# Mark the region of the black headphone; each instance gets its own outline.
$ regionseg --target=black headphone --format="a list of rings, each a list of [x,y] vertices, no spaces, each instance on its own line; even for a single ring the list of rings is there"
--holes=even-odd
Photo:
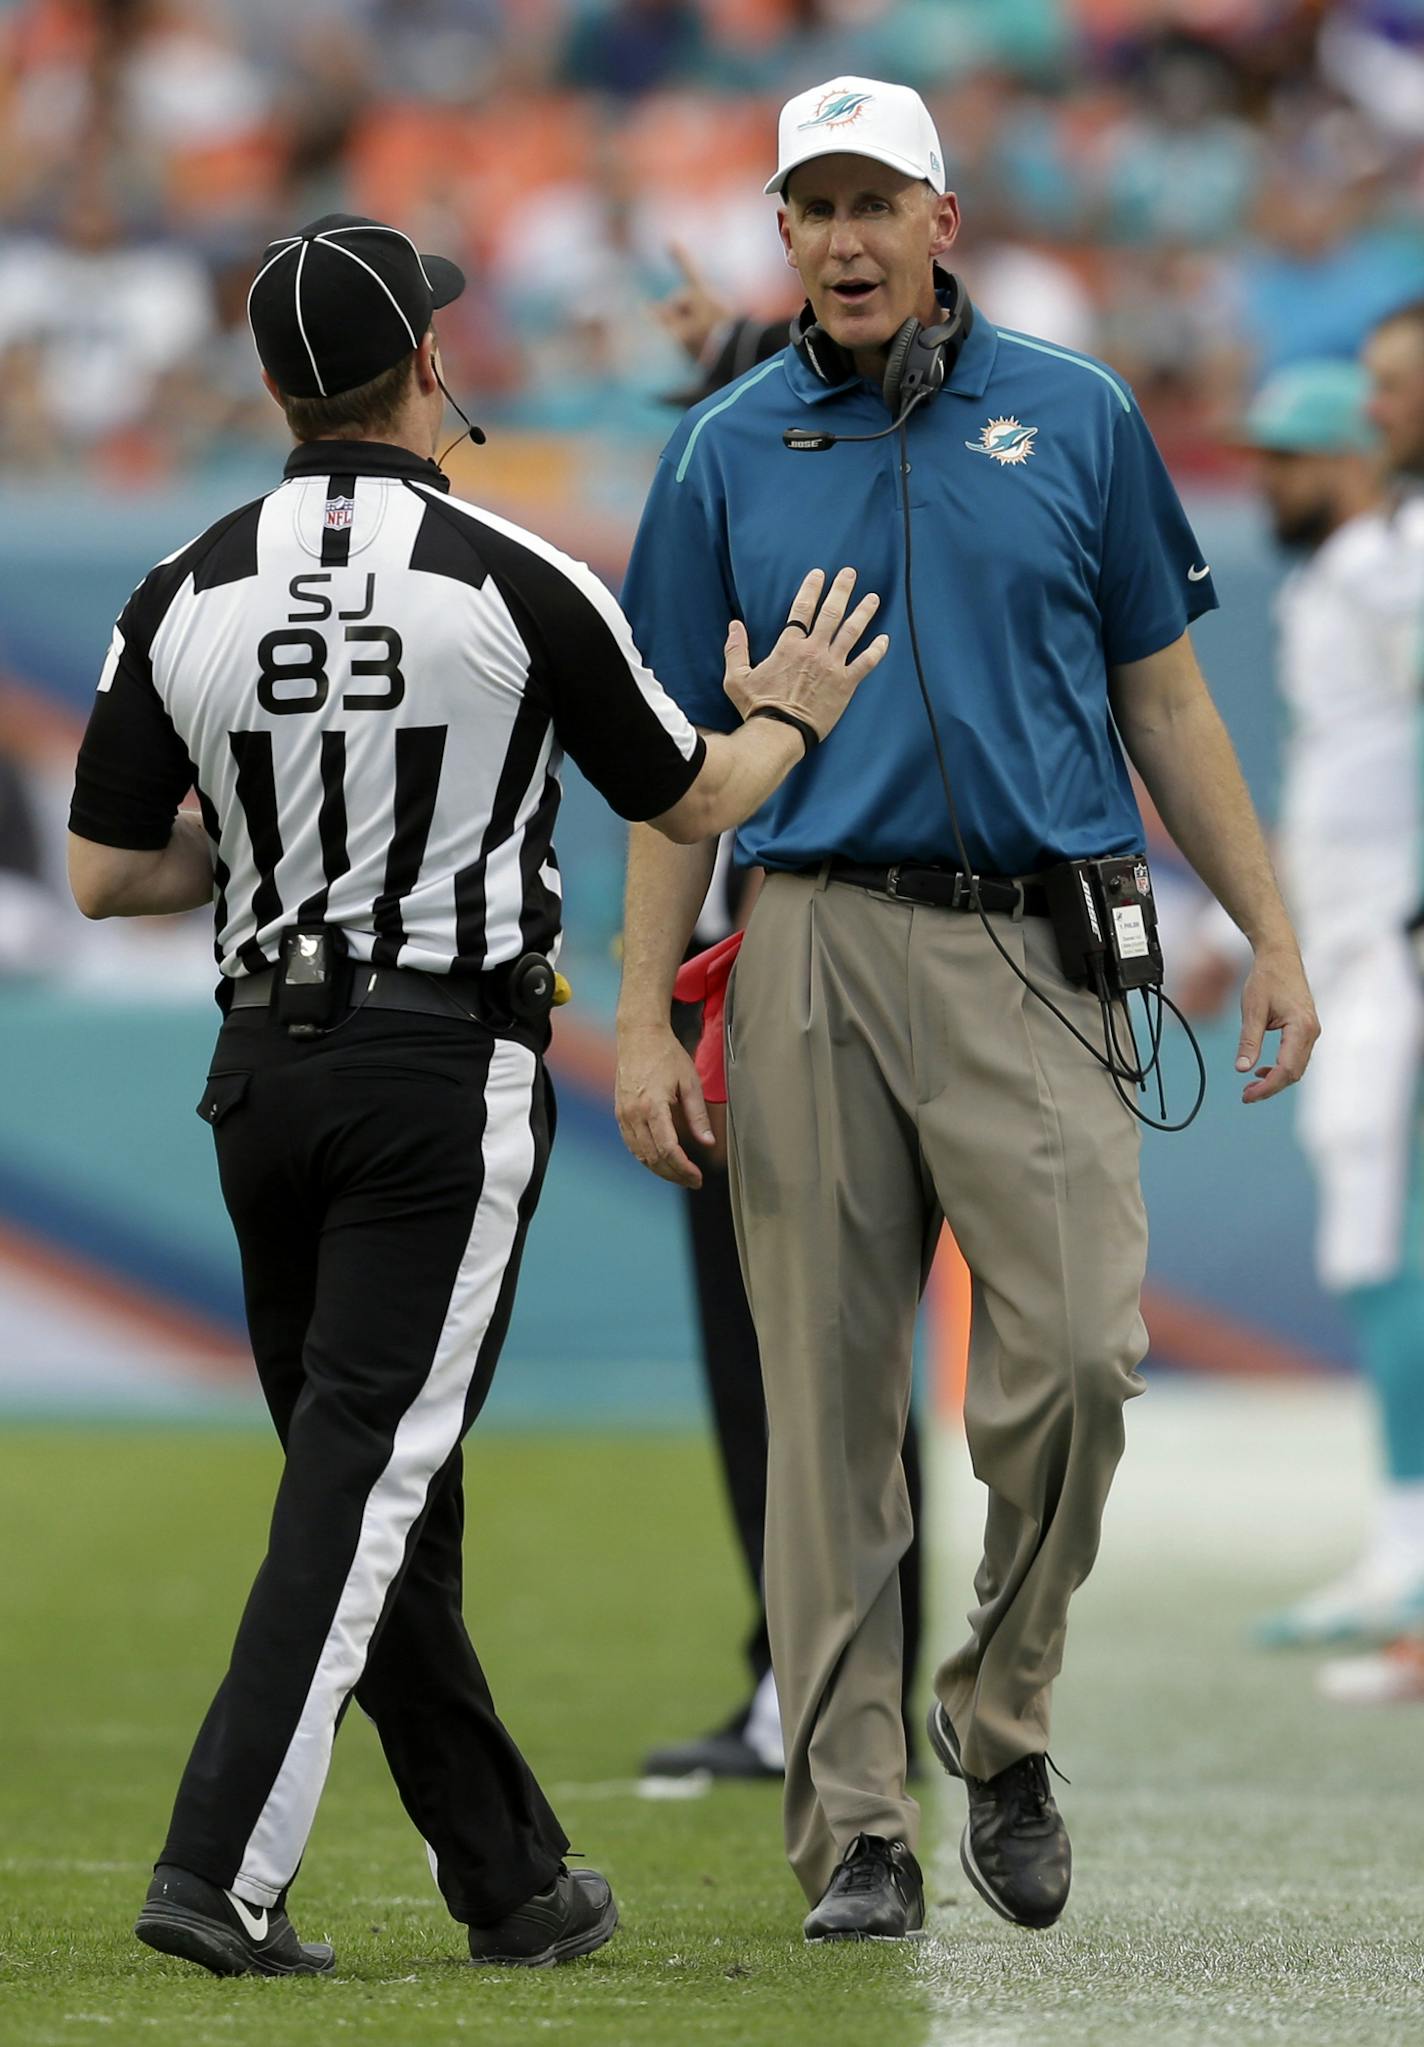
[[[799,451],[818,451],[842,440],[870,440],[895,431],[914,408],[933,397],[947,381],[973,326],[973,308],[958,278],[934,266],[935,288],[949,292],[950,301],[940,322],[927,327],[911,316],[890,341],[882,383],[882,393],[893,423],[875,435],[831,435],[811,429],[788,429],[782,436],[787,447]],[[821,327],[808,300],[791,324],[791,344],[821,382],[835,386],[857,376],[853,356]]]

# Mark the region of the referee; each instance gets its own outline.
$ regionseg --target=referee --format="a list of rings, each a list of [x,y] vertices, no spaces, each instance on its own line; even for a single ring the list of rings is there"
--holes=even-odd
[[[771,657],[752,670],[740,625],[727,635],[727,687],[745,721],[731,736],[700,737],[640,660],[618,607],[587,569],[510,523],[455,502],[433,457],[445,403],[432,315],[464,288],[460,271],[379,222],[334,214],[268,246],[248,303],[264,379],[297,441],[279,488],[222,519],[147,575],[120,615],[78,762],[69,865],[76,902],[91,917],[181,912],[214,901],[223,1024],[199,1112],[214,1128],[223,1193],[238,1237],[255,1365],[286,1454],[265,1559],[240,1624],[229,1668],[197,1739],[136,1932],[149,1945],[222,1974],[327,1972],[332,1948],[298,1940],[284,1907],[310,1832],[342,1714],[353,1695],[375,1723],[396,1783],[475,1961],[538,1965],[587,1953],[611,1937],[618,1913],[602,1876],[564,1868],[568,1840],[496,1710],[461,1617],[461,1440],[488,1392],[553,1134],[553,1103],[543,1063],[561,916],[553,834],[565,750],[618,812],[688,843],[748,816],[831,726],[886,642],[848,658],[876,603],[849,608],[853,576],[805,579]]]

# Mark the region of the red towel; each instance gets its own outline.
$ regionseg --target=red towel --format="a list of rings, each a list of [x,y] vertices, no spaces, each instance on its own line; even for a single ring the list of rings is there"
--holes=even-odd
[[[723,1022],[727,984],[745,933],[739,931],[687,961],[679,971],[673,988],[676,1001],[703,1004],[701,1033],[694,1060],[706,1102],[726,1103],[727,1099]]]

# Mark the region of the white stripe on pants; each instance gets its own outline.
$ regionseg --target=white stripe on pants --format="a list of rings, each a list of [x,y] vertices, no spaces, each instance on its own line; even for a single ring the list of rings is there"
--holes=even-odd
[[[274,1905],[301,1861],[327,1776],[339,1713],[365,1667],[370,1641],[402,1564],[411,1528],[424,1509],[431,1484],[462,1436],[466,1397],[518,1235],[520,1203],[536,1166],[531,1104],[539,1078],[538,1062],[525,1047],[504,1039],[493,1050],[487,1083],[482,1188],[429,1373],[396,1430],[389,1459],[366,1501],[356,1549],[291,1742],[245,1850],[231,1889],[255,1907]]]

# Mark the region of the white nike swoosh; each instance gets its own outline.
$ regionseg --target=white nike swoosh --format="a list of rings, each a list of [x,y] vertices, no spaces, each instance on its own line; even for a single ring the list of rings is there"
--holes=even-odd
[[[1209,565],[1204,565],[1199,568],[1190,568],[1187,572],[1188,580],[1195,582],[1205,579],[1210,573]]]
[[[260,1943],[266,1939],[268,1932],[268,1908],[262,1908],[259,1912],[255,1911],[229,1890],[225,1894],[250,1938]]]

